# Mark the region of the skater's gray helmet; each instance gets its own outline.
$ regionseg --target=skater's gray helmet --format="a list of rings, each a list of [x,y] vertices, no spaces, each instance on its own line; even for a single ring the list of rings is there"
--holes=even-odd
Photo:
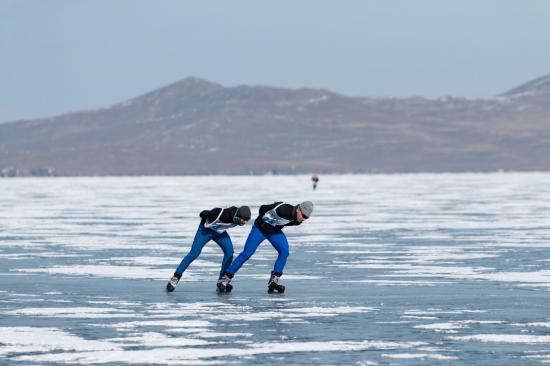
[[[310,201],[305,201],[301,203],[300,203],[298,207],[299,207],[303,215],[307,217],[308,218],[310,217],[313,211],[314,206],[312,202]]]

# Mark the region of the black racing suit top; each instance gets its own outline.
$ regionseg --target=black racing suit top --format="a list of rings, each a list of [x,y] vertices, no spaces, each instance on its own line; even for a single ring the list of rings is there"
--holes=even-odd
[[[201,219],[201,225],[205,225],[206,219],[210,223],[214,222],[218,217],[222,208],[214,208],[211,210],[205,210],[201,211],[199,215]],[[232,206],[227,208],[224,208],[220,218],[220,221],[224,223],[233,223],[233,219],[238,209],[236,206]]]
[[[263,220],[263,216],[269,211],[277,206],[283,202],[279,201],[272,204],[264,205],[260,206],[259,211],[259,215],[255,221],[255,225],[265,234],[270,234],[276,232],[280,232],[284,226],[293,226],[300,225],[302,222],[297,222],[296,215],[296,206],[285,203],[279,206],[276,210],[278,216],[284,219],[291,220],[288,224],[283,225],[279,225],[273,226],[267,223]]]

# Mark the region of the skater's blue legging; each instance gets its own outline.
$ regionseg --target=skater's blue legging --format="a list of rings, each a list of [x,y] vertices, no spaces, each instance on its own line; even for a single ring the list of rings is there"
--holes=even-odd
[[[265,235],[255,224],[253,226],[247,239],[243,250],[230,266],[227,271],[229,274],[234,275],[247,260],[251,257],[258,247],[260,243],[266,239],[271,243],[278,253],[277,259],[275,263],[273,272],[281,276],[289,254],[289,248],[287,239],[284,233],[281,231]]]
[[[211,240],[215,241],[223,251],[224,255],[221,267],[220,276],[221,277],[231,263],[234,251],[231,240],[226,231],[220,234],[201,225],[200,225],[196,234],[189,253],[184,257],[176,270],[176,274],[181,275],[187,268],[200,254],[206,243]]]

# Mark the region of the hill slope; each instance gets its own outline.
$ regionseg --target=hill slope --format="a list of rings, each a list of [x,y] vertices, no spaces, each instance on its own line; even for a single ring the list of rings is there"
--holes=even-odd
[[[0,124],[0,168],[4,175],[106,175],[225,174],[322,172],[426,172],[516,170],[550,170],[550,75],[523,85],[497,97],[488,99],[445,98],[441,99],[409,98],[354,98],[342,96],[326,90],[303,89],[293,90],[260,86],[227,87],[196,78],[189,78],[122,103],[98,110],[76,112],[52,118]]]

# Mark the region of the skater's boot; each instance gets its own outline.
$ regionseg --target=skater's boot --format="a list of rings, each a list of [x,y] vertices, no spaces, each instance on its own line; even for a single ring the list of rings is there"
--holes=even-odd
[[[278,273],[272,272],[270,279],[268,283],[268,293],[274,293],[272,292],[276,291],[279,293],[284,293],[285,289],[284,285],[279,284],[280,277],[283,273]]]
[[[181,277],[181,274],[174,273],[174,274],[167,284],[166,287],[166,291],[169,292],[173,292],[175,289]]]
[[[233,276],[228,273],[225,273],[217,282],[217,287],[220,293],[229,292],[233,289],[233,287],[230,283]]]

